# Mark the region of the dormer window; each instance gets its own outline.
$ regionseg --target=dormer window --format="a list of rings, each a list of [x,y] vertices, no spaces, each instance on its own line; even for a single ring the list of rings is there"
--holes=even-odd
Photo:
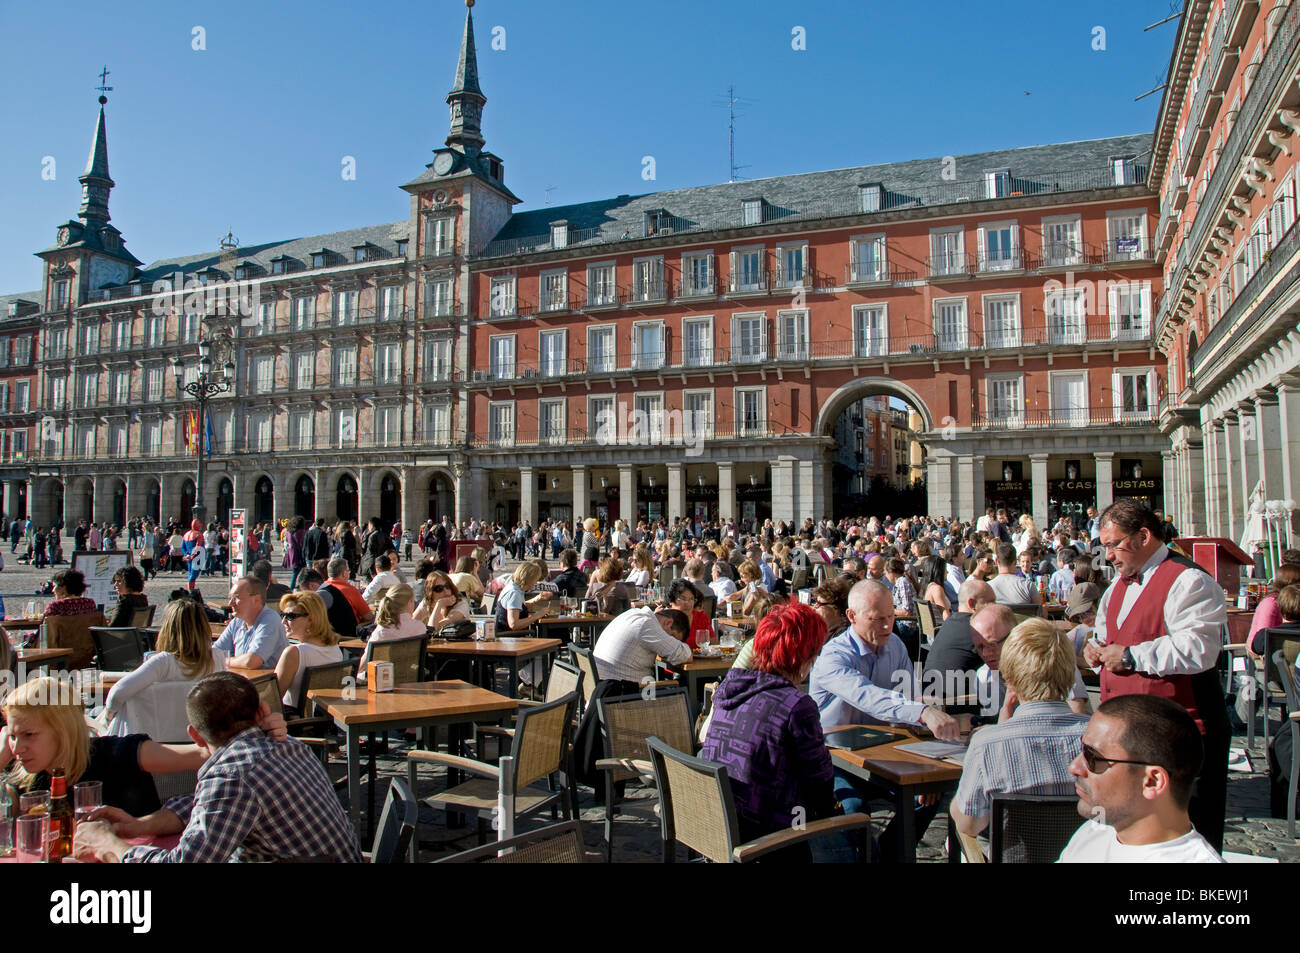
[[[566,221],[552,222],[550,226],[551,232],[551,242],[552,248],[559,249],[567,247],[569,234],[569,223]]]
[[[284,275],[287,271],[287,258],[283,256],[271,259],[272,275]]]
[[[1000,169],[998,170],[990,170],[985,172],[986,190],[986,197],[991,199],[1005,197],[1010,194],[1010,169]]]
[[[493,180],[502,181],[502,164],[497,158],[489,158],[489,175]]]
[[[235,270],[235,276],[236,280],[246,280],[249,276],[249,266],[245,264],[239,264]]]
[[[860,209],[863,213],[880,212],[882,201],[883,186],[879,183],[867,183],[859,186],[860,200]]]
[[[396,252],[398,257],[406,257],[408,244],[408,239],[403,239],[396,242]]]
[[[1112,157],[1111,162],[1113,174],[1113,184],[1117,186],[1136,184],[1136,156],[1124,156],[1122,157]]]
[[[764,200],[760,198],[744,200],[742,204],[743,218],[743,225],[756,225],[762,222]]]
[[[664,210],[653,210],[645,213],[644,219],[645,235],[651,237],[661,233],[670,231],[672,227],[670,214]]]
[[[354,262],[360,263],[366,261],[368,256],[367,253],[367,248],[364,246],[354,248]]]

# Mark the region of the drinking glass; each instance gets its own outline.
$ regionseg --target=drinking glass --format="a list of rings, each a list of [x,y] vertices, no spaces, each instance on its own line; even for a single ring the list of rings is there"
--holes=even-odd
[[[20,794],[20,809],[21,815],[48,814],[50,803],[50,794],[48,790]]]
[[[8,857],[13,855],[13,829],[14,825],[12,820],[6,816],[0,815],[0,857]]]
[[[103,806],[102,781],[88,781],[75,784],[73,788],[75,818],[78,823],[87,819],[94,811]]]
[[[698,652],[702,652],[706,651],[710,643],[710,630],[702,628],[696,631],[696,647]]]
[[[48,843],[49,821],[48,814],[25,816],[18,818],[15,824],[15,838],[18,863],[40,863],[48,858]]]

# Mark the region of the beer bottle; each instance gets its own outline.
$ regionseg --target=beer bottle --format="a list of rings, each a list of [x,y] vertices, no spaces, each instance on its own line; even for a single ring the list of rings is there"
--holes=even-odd
[[[74,817],[73,810],[68,798],[66,780],[63,770],[57,768],[51,776],[49,821],[49,862],[57,862],[72,856],[73,823]]]

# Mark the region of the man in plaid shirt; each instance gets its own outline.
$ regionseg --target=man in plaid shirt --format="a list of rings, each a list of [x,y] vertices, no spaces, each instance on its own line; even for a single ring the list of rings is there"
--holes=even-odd
[[[161,810],[138,820],[115,808],[102,808],[94,817],[110,824],[90,822],[78,826],[76,855],[110,862],[191,863],[274,860],[287,858],[356,863],[362,860],[355,834],[334,793],[331,781],[310,748],[295,740],[275,741],[255,725],[260,700],[251,682],[240,676],[223,671],[200,679],[186,700],[192,741],[211,752],[199,773],[196,793],[169,800]],[[122,837],[164,836],[182,833],[175,849],[129,845]]]

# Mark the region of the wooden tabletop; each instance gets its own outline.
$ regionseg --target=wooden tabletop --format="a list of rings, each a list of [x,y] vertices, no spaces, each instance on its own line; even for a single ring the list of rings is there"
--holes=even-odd
[[[16,654],[19,662],[29,665],[41,664],[58,659],[70,659],[73,651],[67,648],[27,648],[18,650]]]
[[[10,619],[0,620],[0,628],[7,630],[31,630],[39,628],[43,621],[41,618],[31,619],[19,619]]]
[[[233,673],[244,677],[250,680],[254,680],[267,675],[274,675],[275,670],[271,668],[263,669],[254,669],[234,667],[228,666],[226,670]]]
[[[724,625],[738,628],[749,629],[756,629],[758,623],[757,619],[753,617],[739,616],[735,617],[717,616],[712,620],[715,625]]]
[[[673,666],[674,669],[679,669],[683,671],[711,671],[724,672],[731,668],[738,652],[731,655],[718,657],[693,654],[690,661]]]
[[[932,740],[928,733],[924,737],[911,728],[871,725],[866,726],[840,726],[827,730],[826,734],[849,727],[865,727],[871,730],[888,732],[897,736],[895,741],[855,751],[834,748],[830,749],[832,757],[879,776],[884,780],[898,786],[908,786],[934,783],[955,782],[961,778],[962,766],[897,749],[898,745],[923,740]]]
[[[530,617],[526,620],[535,625],[557,624],[562,625],[577,625],[585,623],[612,622],[616,616],[607,614],[585,615],[575,615]]]
[[[430,682],[417,682],[400,685],[390,692],[371,692],[365,689],[345,690],[352,700],[345,700],[343,689],[313,690],[308,693],[308,698],[324,708],[337,723],[347,726],[360,725],[398,724],[429,718],[499,714],[517,710],[517,701],[460,680]]]
[[[443,655],[457,655],[523,658],[557,649],[564,643],[560,639],[506,637],[488,641],[450,641],[442,639],[430,639],[427,648],[428,654]]]

